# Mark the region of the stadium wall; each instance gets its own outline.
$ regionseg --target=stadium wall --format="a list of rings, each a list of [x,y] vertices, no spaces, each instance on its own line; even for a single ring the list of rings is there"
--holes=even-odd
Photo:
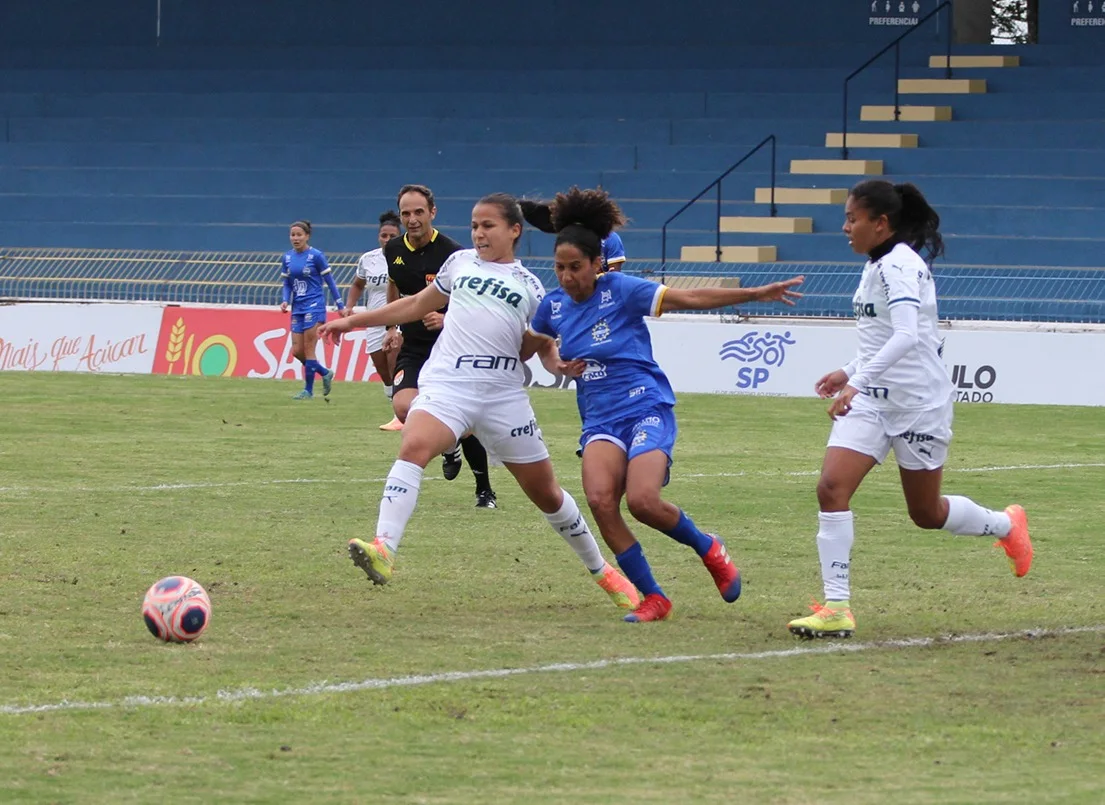
[[[0,307],[0,371],[56,371],[223,376],[290,379],[301,377],[299,363],[292,357],[288,316],[270,308],[181,306],[150,304],[27,303]],[[813,397],[813,381],[855,352],[855,331],[850,322],[808,322],[774,319],[742,320],[738,322],[690,320],[673,317],[649,321],[656,357],[677,391],[760,396]],[[959,323],[945,330],[945,353],[959,403],[1016,403],[1105,406],[1105,375],[1093,370],[1095,356],[1105,350],[1105,329],[1085,325],[1078,331],[1058,331],[1058,324],[1031,328]],[[353,333],[337,347],[319,345],[319,357],[343,382],[376,380],[364,348],[363,333]],[[572,382],[549,374],[533,359],[526,368],[527,386],[569,388]]]

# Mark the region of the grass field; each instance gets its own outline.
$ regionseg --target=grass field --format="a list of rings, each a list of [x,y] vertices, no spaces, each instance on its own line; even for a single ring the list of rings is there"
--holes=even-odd
[[[1105,800],[1105,540],[1105,409],[960,405],[945,488],[996,508],[1017,500],[1028,508],[1037,554],[1031,575],[1017,580],[989,540],[918,531],[907,519],[893,466],[875,471],[855,500],[857,536],[852,573],[857,637],[835,645],[798,643],[784,627],[819,592],[814,486],[828,424],[820,401],[684,396],[679,406],[681,433],[669,496],[706,528],[724,534],[746,580],[742,599],[726,606],[693,553],[653,531],[638,530],[659,579],[676,603],[672,621],[628,626],[502,470],[493,471],[502,509],[475,510],[470,473],[448,484],[432,464],[391,585],[374,588],[345,556],[348,537],[371,535],[383,478],[393,460],[399,437],[375,429],[390,413],[378,386],[337,386],[332,402],[293,403],[294,384],[233,379],[2,374],[0,432],[0,802],[429,803],[913,803],[1100,802]],[[173,647],[153,640],[138,615],[142,594],[153,581],[168,574],[189,574],[207,587],[214,605],[213,625],[197,644]],[[583,501],[574,449],[578,426],[571,394],[541,390],[533,400],[564,485]]]

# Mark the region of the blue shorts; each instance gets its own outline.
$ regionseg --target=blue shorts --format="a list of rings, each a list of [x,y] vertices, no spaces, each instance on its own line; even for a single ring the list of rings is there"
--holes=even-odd
[[[659,405],[642,414],[583,430],[580,441],[580,456],[585,446],[594,441],[608,441],[621,447],[627,454],[627,462],[640,455],[656,450],[664,452],[668,458],[669,468],[672,462],[672,456],[678,430],[672,405]]]
[[[303,313],[293,313],[291,316],[291,332],[296,333],[302,333],[326,321],[326,311],[310,311]]]

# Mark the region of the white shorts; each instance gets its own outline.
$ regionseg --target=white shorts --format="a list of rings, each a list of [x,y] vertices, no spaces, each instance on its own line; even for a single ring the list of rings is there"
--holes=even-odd
[[[490,455],[507,464],[529,464],[547,459],[549,455],[527,394],[524,389],[519,389],[491,394],[480,394],[456,386],[431,383],[420,387],[419,393],[411,403],[410,411],[420,410],[430,414],[450,428],[458,440],[467,433],[474,433]]]
[[[846,448],[872,457],[881,465],[892,447],[899,466],[907,470],[934,470],[943,467],[946,461],[952,435],[953,405],[951,399],[942,407],[921,411],[884,411],[865,404],[858,394],[848,415],[835,419],[828,441],[828,446]]]
[[[387,327],[372,327],[366,328],[364,338],[366,349],[366,354],[370,355],[383,349],[383,342],[387,331]]]

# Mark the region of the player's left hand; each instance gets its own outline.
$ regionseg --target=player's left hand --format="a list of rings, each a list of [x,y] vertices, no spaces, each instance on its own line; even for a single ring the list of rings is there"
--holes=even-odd
[[[846,385],[843,389],[832,401],[828,409],[828,414],[834,422],[838,417],[844,416],[851,411],[852,407],[851,403],[855,395],[859,393],[859,390],[852,386]]]
[[[441,330],[443,326],[444,314],[435,311],[430,313],[423,317],[422,321],[427,330],[434,331]]]
[[[790,278],[790,279],[765,285],[757,289],[757,301],[772,302],[781,302],[790,306],[794,306],[797,300],[801,298],[803,294],[789,289],[804,283],[804,275]]]

